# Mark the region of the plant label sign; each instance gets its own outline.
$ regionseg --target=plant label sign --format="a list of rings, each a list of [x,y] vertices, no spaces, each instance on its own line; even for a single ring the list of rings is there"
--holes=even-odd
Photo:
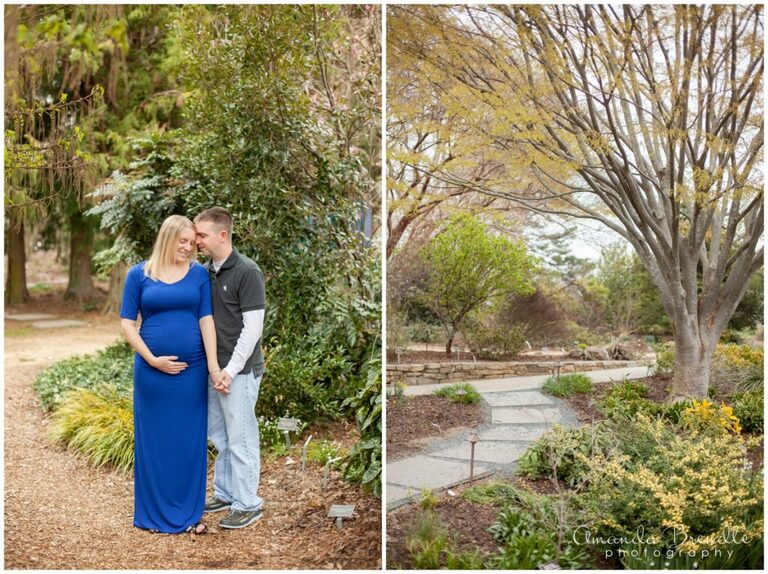
[[[288,418],[282,417],[278,421],[277,429],[281,431],[288,432],[297,432],[299,429],[299,420],[295,418]]]
[[[344,518],[352,518],[355,507],[355,505],[332,505],[328,513],[328,518],[335,518],[336,527],[338,531],[341,531],[343,527],[342,524]]]
[[[330,518],[352,518],[354,510],[357,505],[345,505],[337,504],[331,506],[327,516]]]

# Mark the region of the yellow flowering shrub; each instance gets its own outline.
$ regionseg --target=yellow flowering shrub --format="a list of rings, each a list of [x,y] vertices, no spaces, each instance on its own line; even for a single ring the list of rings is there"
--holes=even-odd
[[[725,344],[718,344],[712,361],[710,385],[723,394],[729,394],[735,392],[744,392],[762,388],[764,376],[764,353],[762,348],[755,348],[747,345]]]
[[[762,547],[763,525],[763,484],[762,469],[752,469],[746,456],[747,449],[756,439],[746,439],[728,432],[705,433],[696,428],[682,435],[661,420],[639,415],[637,420],[627,423],[630,436],[644,436],[642,449],[627,445],[625,452],[644,452],[642,457],[625,454],[609,457],[599,455],[591,458],[588,487],[577,499],[587,521],[593,525],[601,537],[618,536],[631,540],[641,531],[644,543],[681,552],[694,552],[735,547],[733,541],[735,536],[741,545],[758,544]]]
[[[682,411],[680,421],[682,426],[688,429],[700,431],[706,433],[710,432],[719,433],[721,432],[739,434],[742,430],[738,419],[733,412],[733,408],[723,403],[718,406],[707,400],[699,401],[693,400],[691,406]]]

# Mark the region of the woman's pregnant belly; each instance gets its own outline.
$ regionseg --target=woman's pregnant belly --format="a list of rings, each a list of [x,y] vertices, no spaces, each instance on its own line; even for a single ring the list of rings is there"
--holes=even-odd
[[[177,356],[178,360],[190,364],[206,361],[204,347],[197,317],[191,314],[183,313],[162,313],[154,315],[141,325],[140,335],[154,356]],[[141,357],[137,355],[137,360],[143,361]]]

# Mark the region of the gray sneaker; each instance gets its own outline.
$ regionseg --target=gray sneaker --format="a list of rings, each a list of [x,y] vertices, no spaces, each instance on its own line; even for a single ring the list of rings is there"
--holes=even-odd
[[[262,517],[262,509],[253,511],[231,510],[229,514],[219,522],[219,527],[227,529],[238,529],[246,527],[254,523]]]
[[[229,509],[231,506],[231,502],[227,502],[213,496],[205,501],[204,512],[207,513],[212,513],[221,511]]]

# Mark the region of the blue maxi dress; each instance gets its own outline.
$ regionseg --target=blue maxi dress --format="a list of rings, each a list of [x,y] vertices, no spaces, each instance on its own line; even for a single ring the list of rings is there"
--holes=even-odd
[[[175,355],[189,366],[175,376],[151,367],[137,352],[134,358],[134,419],[135,441],[134,492],[135,493],[134,526],[169,533],[181,532],[200,521],[203,513],[206,487],[207,445],[207,400],[208,368],[198,319],[212,314],[209,276],[199,263],[192,263],[186,276],[171,285],[145,276],[143,262],[132,267],[127,273],[120,316],[134,321],[140,312],[142,320],[139,332],[143,340],[155,356]]]

